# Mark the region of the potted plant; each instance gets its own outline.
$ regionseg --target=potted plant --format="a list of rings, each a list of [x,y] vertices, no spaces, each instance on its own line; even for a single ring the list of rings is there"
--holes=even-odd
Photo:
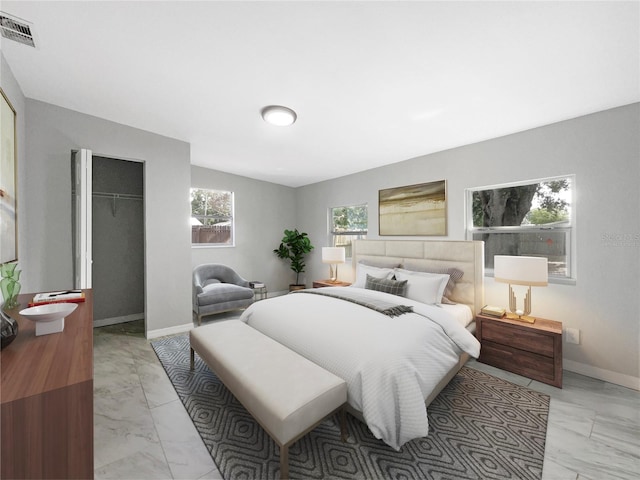
[[[289,230],[285,229],[283,238],[278,248],[273,250],[279,258],[291,260],[291,268],[296,274],[296,283],[289,286],[290,291],[300,289],[306,288],[306,284],[299,284],[299,274],[305,271],[304,257],[314,248],[311,243],[306,233],[302,233],[297,230]]]
[[[21,288],[21,284],[19,282],[21,270],[16,270],[17,262],[12,262],[10,263],[6,263],[0,266],[0,288],[4,302],[3,308],[11,309],[18,306],[17,298]]]

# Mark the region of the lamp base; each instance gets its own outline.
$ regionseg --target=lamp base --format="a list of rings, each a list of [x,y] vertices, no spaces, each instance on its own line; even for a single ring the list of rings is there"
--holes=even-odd
[[[332,283],[337,283],[338,281],[337,277],[338,275],[338,268],[337,264],[329,264],[330,271],[329,274],[329,282]]]
[[[507,313],[506,316],[507,319],[519,321],[532,324],[535,323],[535,319],[536,318],[525,315],[519,315],[512,313]]]

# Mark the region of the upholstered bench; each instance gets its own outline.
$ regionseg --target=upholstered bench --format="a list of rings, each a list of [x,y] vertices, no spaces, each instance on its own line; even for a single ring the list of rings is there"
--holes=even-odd
[[[194,351],[198,354],[202,359],[280,447],[280,478],[288,478],[288,447],[313,429],[326,417],[340,411],[342,441],[346,439],[345,408],[347,397],[347,387],[345,381],[270,338],[239,320],[227,320],[190,330],[191,360],[191,369],[194,369]]]

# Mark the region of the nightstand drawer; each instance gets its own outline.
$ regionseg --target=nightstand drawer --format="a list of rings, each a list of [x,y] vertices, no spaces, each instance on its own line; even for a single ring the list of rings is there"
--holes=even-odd
[[[552,336],[530,329],[524,329],[513,326],[491,322],[484,322],[482,328],[482,339],[518,349],[548,357],[554,357],[554,340]]]
[[[553,358],[530,352],[524,351],[501,344],[497,344],[487,341],[482,344],[479,361],[495,366],[499,368],[543,382],[552,384],[557,383],[557,379],[555,375],[555,367]]]
[[[483,315],[476,315],[476,336],[481,344],[479,361],[558,387],[562,389],[562,322],[538,318],[532,324],[506,318],[497,319]]]

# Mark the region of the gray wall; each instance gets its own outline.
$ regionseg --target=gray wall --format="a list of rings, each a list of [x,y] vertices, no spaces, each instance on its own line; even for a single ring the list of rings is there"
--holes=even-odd
[[[24,226],[20,242],[22,246],[23,287],[24,291],[38,291],[72,287],[71,202],[70,152],[75,149],[88,148],[96,155],[145,162],[145,209],[146,325],[147,331],[174,327],[191,322],[191,273],[188,190],[190,183],[190,146],[186,143],[41,102],[28,99],[26,103],[26,134],[27,140],[26,184],[20,195],[21,199],[28,199],[28,209],[21,217]]]
[[[379,189],[445,179],[448,183],[448,236],[438,238],[465,239],[464,206],[466,188],[570,174],[576,174],[576,211],[575,225],[577,281],[575,285],[552,284],[545,288],[534,288],[532,304],[535,315],[562,321],[564,326],[581,329],[581,345],[564,344],[565,368],[640,389],[640,295],[640,190],[638,186],[640,179],[640,105],[634,104],[467,146],[420,157],[391,165],[300,188],[297,192],[297,227],[308,232],[316,247],[328,245],[327,212],[329,207],[350,204],[369,203],[369,238],[378,238],[377,197]],[[507,286],[486,278],[486,303],[507,305]],[[318,248],[311,258],[308,277],[325,279],[327,272]],[[341,278],[350,280],[351,270],[342,266]]]
[[[277,257],[272,251],[279,246],[285,228],[295,228],[296,206],[295,189],[283,186],[195,166],[191,166],[191,187],[198,188],[225,190],[234,192],[235,209],[235,247],[192,247],[192,266],[208,263],[222,263],[230,266],[247,280],[259,280],[264,281],[270,294],[287,290],[289,283],[293,283],[295,278],[287,263]]]

